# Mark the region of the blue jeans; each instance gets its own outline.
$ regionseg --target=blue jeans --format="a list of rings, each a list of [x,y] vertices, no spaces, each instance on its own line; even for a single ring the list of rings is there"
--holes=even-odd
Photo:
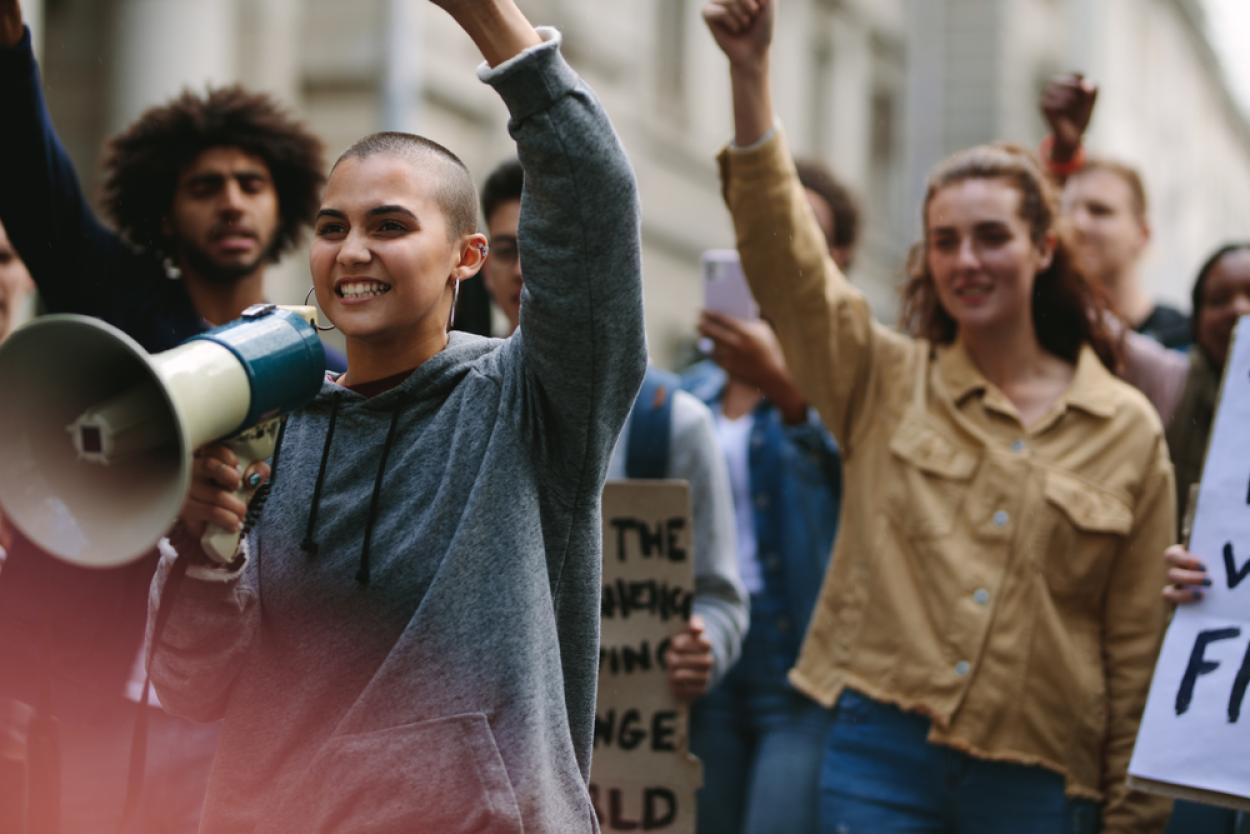
[[[825,834],[929,834],[1096,834],[1100,824],[1098,803],[1066,797],[1063,776],[1040,767],[983,760],[927,741],[930,720],[872,700],[856,692],[845,689],[836,706],[821,771],[821,831]]]
[[[1184,800],[1177,800],[1165,834],[1234,834],[1239,831],[1238,825],[1237,812],[1233,810]]]
[[[762,594],[751,597],[752,620],[739,661],[717,687],[696,703],[691,716],[691,749],[703,762],[703,786],[697,797],[697,831],[702,834],[804,834],[817,831],[819,767],[831,713],[797,692],[786,682],[786,674],[794,659],[795,636],[785,618],[785,610]]]

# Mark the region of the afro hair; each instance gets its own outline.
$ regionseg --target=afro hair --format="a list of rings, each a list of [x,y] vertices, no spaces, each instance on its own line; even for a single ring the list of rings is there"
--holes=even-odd
[[[261,158],[268,166],[278,199],[279,222],[270,254],[274,260],[294,246],[316,212],[324,176],[322,143],[266,94],[249,92],[239,85],[209,88],[201,95],[187,90],[166,104],[146,110],[134,124],[107,143],[103,207],[123,236],[136,246],[170,255],[172,249],[163,230],[163,221],[171,207],[180,174],[204,151],[216,147],[234,147]]]

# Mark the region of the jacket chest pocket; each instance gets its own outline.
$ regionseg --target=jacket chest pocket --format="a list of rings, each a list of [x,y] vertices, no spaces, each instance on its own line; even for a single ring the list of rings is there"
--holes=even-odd
[[[1045,544],[1038,556],[1045,579],[1052,592],[1061,595],[1101,595],[1113,559],[1132,528],[1133,516],[1130,506],[1115,494],[1065,473],[1049,472],[1046,476],[1044,494],[1046,499],[1048,529],[1042,538]]]
[[[928,538],[944,536],[951,532],[968,499],[972,476],[977,468],[979,457],[971,450],[958,444],[934,429],[918,421],[906,419],[892,437],[890,447],[895,464],[887,475],[892,481],[886,485],[887,511],[902,531],[913,537]]]

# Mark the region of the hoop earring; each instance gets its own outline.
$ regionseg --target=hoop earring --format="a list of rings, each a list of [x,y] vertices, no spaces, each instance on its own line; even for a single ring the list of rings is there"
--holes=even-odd
[[[175,263],[171,257],[167,256],[162,259],[162,266],[166,278],[171,281],[176,281],[181,280],[182,276],[181,270]]]
[[[458,302],[458,298],[460,283],[460,281],[453,279],[453,299],[450,311],[447,329],[449,333],[453,329],[454,325],[456,309]]]
[[[329,326],[324,326],[314,323],[313,325],[316,330],[323,332],[333,331],[337,329],[333,323]],[[304,302],[304,306],[310,306],[309,301],[312,297],[315,291],[315,286],[311,287],[306,295]],[[310,305],[315,307],[318,313],[322,315],[320,308],[315,305]]]

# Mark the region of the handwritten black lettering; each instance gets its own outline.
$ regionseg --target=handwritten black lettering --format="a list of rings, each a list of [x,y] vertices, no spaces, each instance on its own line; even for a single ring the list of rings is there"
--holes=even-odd
[[[615,747],[625,751],[632,751],[644,746],[654,752],[676,752],[675,742],[677,713],[671,710],[661,710],[651,714],[649,721],[645,720],[641,711],[634,707],[620,711],[611,708],[602,714],[596,713],[594,731],[594,746]]]
[[[604,585],[601,606],[602,617],[628,619],[633,613],[648,614],[666,622],[671,619],[689,619],[693,596],[691,592],[678,586],[655,580],[627,580],[619,578],[613,582]]]
[[[612,518],[609,525],[616,531],[617,561],[625,562],[630,552],[629,544],[636,539],[639,555],[644,559],[663,557],[672,562],[685,562],[688,553],[680,544],[680,534],[684,530],[686,522],[685,517],[676,517],[652,523],[646,520],[637,518]],[[631,539],[630,532],[637,534]]]
[[[601,827],[606,831],[656,831],[671,827],[676,822],[678,807],[677,799],[673,790],[663,787],[643,787],[641,797],[642,819],[632,818],[626,811],[626,797],[623,788],[611,787],[603,788],[593,781],[590,786],[592,804]],[[603,807],[603,795],[606,791],[607,797],[607,813]]]
[[[1250,559],[1238,569],[1235,560],[1232,542],[1227,542],[1223,548],[1223,561],[1226,569],[1228,588],[1233,589],[1250,574]]]
[[[1215,671],[1220,665],[1218,661],[1208,661],[1203,656],[1208,645],[1216,641],[1235,638],[1241,634],[1241,628],[1227,627],[1229,628],[1205,630],[1198,633],[1175,700],[1175,711],[1178,716],[1184,714],[1189,708],[1192,702],[1194,688],[1198,677]]]
[[[1230,723],[1236,723],[1239,719],[1241,708],[1247,688],[1250,683],[1250,645],[1248,645],[1240,667],[1235,678],[1230,695],[1228,710],[1228,719]]]
[[[687,520],[683,517],[669,518],[665,523],[667,554],[670,561],[675,562],[684,562],[687,557],[687,552],[679,543],[680,534],[685,528]]]
[[[652,750],[666,752],[676,752],[675,740],[677,716],[677,711],[666,710],[657,712],[652,716],[651,733]]]
[[[601,670],[605,670],[613,674],[631,674],[650,671],[654,668],[665,669],[664,655],[671,641],[667,637],[654,645],[648,640],[643,640],[636,644],[610,646],[601,644],[599,655]]]

